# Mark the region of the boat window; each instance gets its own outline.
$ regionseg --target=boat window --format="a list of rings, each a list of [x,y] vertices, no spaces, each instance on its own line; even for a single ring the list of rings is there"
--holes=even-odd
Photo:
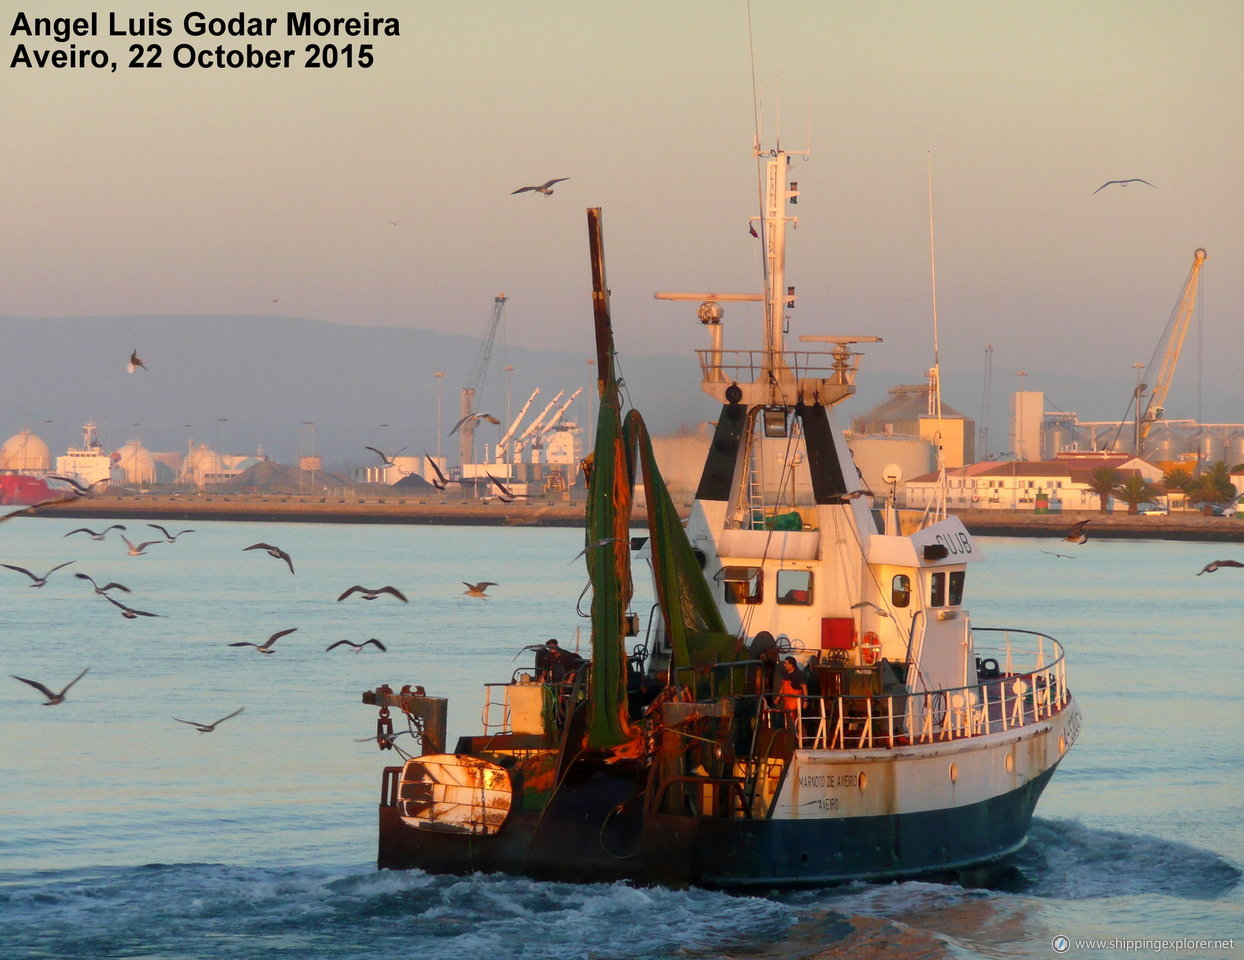
[[[905,607],[910,604],[911,594],[911,585],[910,576],[903,574],[899,574],[894,577],[892,581],[892,604],[896,607]]]
[[[757,604],[761,602],[763,594],[762,588],[763,572],[761,568],[752,566],[731,566],[723,566],[714,576],[715,580],[722,582],[726,601],[735,604]]]
[[[957,606],[961,605],[963,596],[965,579],[965,571],[954,571],[949,574],[949,605],[953,606]]]
[[[937,607],[945,606],[946,600],[946,571],[939,571],[931,574],[930,579],[930,606]]]
[[[812,605],[812,572],[808,570],[792,570],[786,569],[777,571],[776,590],[776,600],[777,604],[800,605]]]

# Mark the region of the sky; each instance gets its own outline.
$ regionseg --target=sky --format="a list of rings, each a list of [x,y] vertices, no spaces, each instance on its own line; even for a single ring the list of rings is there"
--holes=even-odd
[[[0,315],[37,318],[163,314],[268,315],[483,335],[498,292],[508,296],[502,339],[537,349],[593,353],[585,207],[602,206],[614,325],[623,364],[708,346],[690,305],[654,301],[655,290],[753,292],[761,286],[759,246],[746,230],[759,202],[753,142],[809,153],[792,163],[800,191],[787,275],[799,294],[789,333],[876,335],[861,366],[904,372],[913,383],[933,361],[931,247],[935,254],[938,350],[948,401],[977,416],[988,362],[996,411],[1017,383],[1090,420],[1119,417],[1127,405],[1139,362],[1150,363],[1199,247],[1208,251],[1196,317],[1167,404],[1167,416],[1244,422],[1239,309],[1244,300],[1244,60],[1244,5],[1237,2],[782,2],[730,0],[599,2],[315,2],[299,7],[263,0],[224,3],[0,0],[4,149],[0,246]],[[340,46],[372,42],[372,67],[306,68],[306,40],[286,33],[288,11],[398,18],[401,36],[323,38]],[[170,19],[169,37],[74,37],[69,43],[12,34],[18,16],[90,15]],[[173,48],[246,45],[294,51],[288,69],[177,68]],[[271,37],[187,37],[183,18],[203,6],[216,16],[278,17]],[[117,70],[13,67],[19,44],[30,50],[107,50]],[[726,310],[727,347],[757,345],[759,312],[734,305]],[[130,67],[132,45],[160,44],[162,69]],[[564,176],[551,197],[512,190]],[[1146,184],[1097,186],[1130,177]]]

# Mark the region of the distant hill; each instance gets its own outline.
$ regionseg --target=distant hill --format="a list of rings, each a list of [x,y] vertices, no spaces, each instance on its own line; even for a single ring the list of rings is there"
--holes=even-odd
[[[97,421],[101,443],[112,449],[136,437],[152,451],[185,449],[191,438],[226,453],[255,453],[260,446],[273,459],[291,463],[314,447],[327,469],[340,471],[375,459],[363,446],[435,452],[437,435],[437,371],[442,371],[442,451],[456,462],[456,443],[446,434],[458,418],[460,390],[474,374],[481,342],[475,337],[404,328],[351,326],[285,317],[176,315],[43,319],[0,317],[0,442],[25,427],[46,440],[54,456],[80,441],[82,423]],[[566,416],[586,418],[589,368],[583,354],[535,351],[497,344],[477,408],[505,417],[503,366],[513,366],[509,403],[514,416],[535,386],[542,388],[528,420],[561,389],[586,388]],[[668,432],[716,415],[712,402],[699,393],[699,372],[694,357],[653,356],[622,359],[627,388],[642,408],[654,433]],[[135,348],[149,369],[126,373],[126,362]],[[494,443],[500,428],[480,428],[477,444]]]

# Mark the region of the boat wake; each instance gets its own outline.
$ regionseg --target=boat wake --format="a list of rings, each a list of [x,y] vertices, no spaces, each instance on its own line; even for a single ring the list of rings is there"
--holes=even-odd
[[[59,955],[103,958],[135,955],[226,960],[265,956],[320,960],[417,954],[421,960],[505,960],[523,958],[619,958],[653,960],[677,955],[710,958],[755,951],[757,944],[782,942],[797,918],[789,906],[766,898],[735,897],[709,891],[550,883],[503,876],[444,877],[416,871],[378,872],[366,865],[337,870],[317,867],[280,869],[185,863],[0,876],[0,915],[6,916],[6,960],[47,958],[49,931],[55,931]]]

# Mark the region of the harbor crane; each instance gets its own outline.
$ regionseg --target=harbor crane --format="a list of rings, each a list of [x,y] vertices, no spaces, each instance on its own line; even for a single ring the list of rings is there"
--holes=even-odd
[[[1149,375],[1157,365],[1157,377],[1153,380],[1147,403],[1142,412],[1141,401],[1148,382],[1138,382],[1132,399],[1135,405],[1135,455],[1141,456],[1141,446],[1151,430],[1154,423],[1163,418],[1166,400],[1195,306],[1200,272],[1207,255],[1205,249],[1198,248],[1178,302],[1170,317],[1153,356],[1145,370],[1144,381],[1149,381]],[[1123,420],[1110,446],[1112,450],[1122,431]]]
[[[509,443],[535,398],[540,392],[540,388],[536,387],[533,391],[521,409],[495,447],[494,461],[499,464],[504,462],[508,459]]]
[[[535,462],[539,450],[543,448],[545,437],[556,428],[565,412],[573,401],[583,392],[581,386],[562,404],[548,421],[546,425],[537,432],[532,442],[533,462]]]
[[[493,311],[485,330],[485,334],[477,358],[474,379],[471,386],[462,388],[460,411],[459,463],[464,465],[474,461],[474,435],[478,419],[478,398],[481,391],[490,361],[495,338],[507,298],[503,292],[494,297]]]
[[[561,389],[532,422],[514,442],[515,459],[520,460],[524,442],[527,438],[537,431],[553,407],[566,392]]]

